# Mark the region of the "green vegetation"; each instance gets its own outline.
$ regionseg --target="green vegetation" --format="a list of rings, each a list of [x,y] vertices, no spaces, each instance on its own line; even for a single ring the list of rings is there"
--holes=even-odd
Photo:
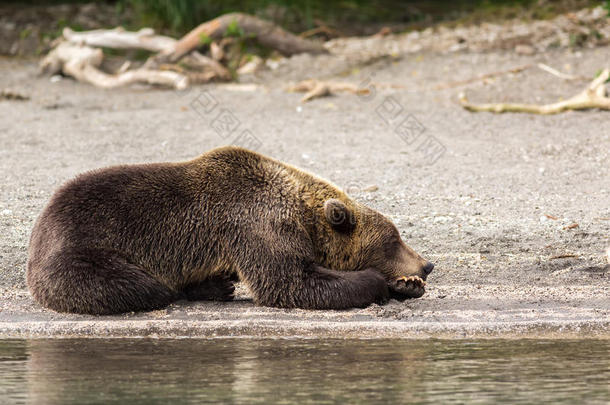
[[[318,0],[155,0],[104,0],[116,5],[117,13],[125,17],[125,25],[131,28],[150,26],[171,35],[180,36],[201,23],[225,13],[238,11],[251,14],[274,22],[294,32],[302,32],[323,25],[335,29],[340,33],[348,35],[374,33],[384,26],[389,26],[396,30],[420,29],[435,23],[442,22],[450,24],[470,24],[516,18],[529,20],[551,18],[560,13],[603,4],[610,16],[610,0],[401,0],[342,0],[336,1]],[[87,3],[93,0],[25,0],[19,3],[31,5],[70,3]],[[229,36],[238,36],[236,32],[230,32]],[[64,21],[60,28],[69,24]]]
[[[149,25],[158,28],[164,28],[177,33],[185,32],[202,22],[206,21],[225,13],[238,11],[247,13],[271,20],[297,31],[302,31],[316,26],[318,19],[335,24],[367,22],[392,21],[396,19],[396,13],[402,16],[408,16],[413,14],[408,10],[412,7],[395,0],[383,0],[376,2],[368,0],[347,0],[336,2],[331,2],[320,0],[289,1],[285,0],[227,0],[221,1],[201,0],[123,0],[118,3],[124,8],[130,7],[139,18],[142,25]]]
[[[239,27],[238,22],[235,20],[228,24],[225,34],[226,37],[231,37],[240,38],[244,36],[244,31]]]
[[[435,1],[415,0],[343,0],[334,2],[325,0],[302,0],[298,1],[278,0],[118,0],[117,6],[121,9],[130,8],[136,17],[135,26],[151,26],[175,34],[183,34],[202,22],[207,21],[227,12],[239,11],[255,15],[275,22],[295,32],[301,32],[315,27],[323,23],[346,34],[370,34],[385,25],[391,25],[400,29],[421,28],[434,22],[473,23],[510,18],[539,19],[550,18],[560,13],[585,7],[602,4],[602,0],[546,0],[439,0]],[[606,7],[610,4],[610,0],[605,0]]]
[[[208,45],[212,43],[212,38],[210,38],[207,34],[203,33],[200,36],[199,41],[201,45]]]
[[[26,28],[22,30],[21,30],[19,34],[20,39],[22,40],[27,38],[31,35],[32,31],[31,28]]]

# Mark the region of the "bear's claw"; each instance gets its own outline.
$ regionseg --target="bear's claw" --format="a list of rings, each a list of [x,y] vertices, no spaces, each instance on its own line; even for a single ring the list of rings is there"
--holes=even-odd
[[[421,277],[417,276],[402,276],[397,278],[389,285],[391,292],[392,298],[402,301],[406,299],[413,298],[418,298],[422,296],[425,292],[425,287],[426,283]]]
[[[412,276],[406,277],[408,276],[401,276],[403,277],[399,277],[396,281],[405,281],[405,283],[411,282],[415,282],[413,283],[418,284],[422,287],[426,286],[426,282],[418,276]]]

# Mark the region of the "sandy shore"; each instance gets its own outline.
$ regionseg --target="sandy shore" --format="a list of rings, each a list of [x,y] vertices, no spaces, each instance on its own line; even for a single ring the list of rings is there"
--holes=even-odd
[[[35,61],[0,58],[0,88],[12,88],[30,96],[30,101],[0,101],[0,169],[4,176],[0,188],[0,336],[301,336],[426,338],[431,337],[610,337],[610,269],[604,252],[610,244],[610,188],[609,184],[610,112],[571,112],[554,116],[471,114],[456,104],[456,94],[464,90],[472,101],[514,101],[548,102],[577,93],[587,81],[565,81],[535,68],[485,81],[472,81],[465,85],[441,86],[517,66],[546,63],[575,75],[591,76],[608,63],[610,47],[587,50],[561,50],[528,56],[505,52],[433,54],[419,53],[356,68],[339,59],[296,56],[277,69],[244,79],[256,86],[209,85],[185,93],[143,88],[105,91],[65,79],[55,82],[36,76]],[[79,172],[112,164],[184,160],[217,146],[241,141],[215,133],[210,117],[197,110],[197,99],[207,90],[222,108],[229,110],[256,139],[259,151],[330,179],[358,199],[392,217],[407,243],[436,265],[426,294],[421,299],[348,311],[279,310],[255,307],[242,287],[239,301],[228,303],[177,303],[162,311],[113,317],[90,317],[60,314],[42,309],[28,296],[24,280],[28,238],[34,220],[56,187]],[[359,84],[369,79],[380,85],[372,98],[342,95],[299,104],[300,94],[285,93],[283,86],[290,81],[313,75]],[[433,163],[400,137],[394,124],[385,122],[380,113],[389,98],[401,107],[400,117],[414,116],[428,135],[440,142],[446,151]]]
[[[421,299],[404,302],[392,301],[385,306],[373,305],[365,309],[355,309],[344,311],[317,311],[274,309],[254,306],[245,288],[240,286],[236,300],[230,303],[200,302],[177,302],[166,309],[150,312],[98,317],[55,313],[41,308],[31,300],[25,291],[10,300],[3,301],[4,307],[0,315],[0,337],[240,337],[291,337],[400,338],[416,339],[429,338],[544,338],[549,339],[610,338],[610,320],[607,300],[608,288],[596,292],[589,288],[531,288],[524,291],[499,286],[471,289],[455,286],[434,287]],[[570,298],[564,299],[552,298],[555,294]]]

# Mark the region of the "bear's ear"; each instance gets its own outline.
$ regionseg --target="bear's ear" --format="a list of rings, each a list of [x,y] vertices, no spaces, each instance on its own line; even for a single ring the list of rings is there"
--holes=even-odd
[[[354,230],[356,224],[354,215],[344,203],[337,199],[329,199],[324,204],[324,213],[326,219],[334,230],[343,233],[348,233]]]

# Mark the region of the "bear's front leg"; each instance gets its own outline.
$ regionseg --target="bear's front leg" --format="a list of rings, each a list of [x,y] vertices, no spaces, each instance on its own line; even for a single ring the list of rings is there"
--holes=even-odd
[[[359,271],[337,271],[328,269],[313,263],[299,265],[295,264],[284,263],[283,267],[267,268],[263,277],[259,280],[246,276],[245,280],[254,294],[254,299],[257,304],[267,306],[290,308],[317,309],[344,309],[356,307],[363,308],[373,303],[383,304],[387,302],[389,295],[387,283],[384,277],[374,270],[370,269]]]
[[[184,294],[189,301],[207,300],[222,301],[228,301],[233,300],[234,296],[233,296],[235,288],[233,282],[229,276],[221,275],[213,276],[200,283],[188,285],[183,291]]]

